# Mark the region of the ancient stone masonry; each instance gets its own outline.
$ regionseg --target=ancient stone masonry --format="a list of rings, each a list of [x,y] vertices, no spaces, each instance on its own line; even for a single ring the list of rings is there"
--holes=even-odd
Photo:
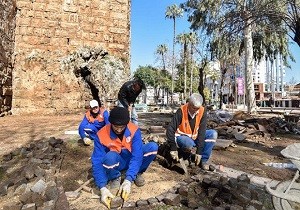
[[[7,113],[8,110],[10,110],[12,98],[12,62],[11,58],[13,53],[14,41],[13,43],[14,38],[15,18],[16,13],[14,1],[10,0],[2,0],[0,6],[0,20],[7,20],[5,21],[0,21],[0,113]]]
[[[12,114],[41,113],[46,114],[82,111],[87,102],[95,97],[104,100],[116,95],[121,81],[110,85],[115,87],[110,95],[103,95],[108,90],[101,88],[107,80],[107,76],[101,76],[102,84],[94,84],[101,75],[110,75],[110,71],[114,73],[122,69],[124,80],[128,76],[130,37],[130,0],[124,0],[51,0],[16,0],[14,5],[11,1],[5,0],[4,5],[8,5],[3,13],[1,8],[1,23],[5,25],[6,33],[10,38],[11,42],[7,41],[10,45],[4,44],[2,39],[2,46],[7,46],[4,50],[8,63],[12,63],[13,68],[12,75],[12,88],[5,92],[12,95]],[[95,66],[95,68],[102,66],[101,70],[94,71],[93,79],[88,80],[86,75],[82,73],[74,75],[79,69],[70,70],[65,64],[75,62],[67,60],[75,54],[82,50],[91,52],[91,57],[82,56],[77,57],[82,60],[80,69]],[[105,54],[97,54],[97,48],[102,50]],[[1,84],[1,97],[4,91]],[[100,58],[106,60],[100,62]]]

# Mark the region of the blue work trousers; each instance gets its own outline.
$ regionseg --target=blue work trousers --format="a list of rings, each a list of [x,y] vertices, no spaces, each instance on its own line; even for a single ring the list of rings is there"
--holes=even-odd
[[[112,180],[117,178],[121,175],[121,171],[127,170],[132,156],[130,151],[126,149],[122,149],[121,153],[120,154],[114,151],[109,151],[104,158],[103,163],[102,163],[106,172],[108,180]],[[150,142],[148,143],[143,145],[142,149],[143,151],[143,159],[142,164],[138,172],[138,173],[142,173],[146,171],[151,162],[153,161],[156,156],[158,148],[158,145],[154,142]]]
[[[206,163],[209,159],[210,157],[218,135],[216,130],[210,129],[211,130],[206,130],[204,147],[203,148],[202,153],[202,157],[201,161],[204,163]],[[194,140],[191,138],[187,136],[182,135],[177,137],[176,136],[176,141],[178,148],[179,146],[179,152],[184,155],[183,156],[184,159],[191,155],[189,154],[191,153],[188,154],[184,151],[191,150],[195,147],[198,140]]]

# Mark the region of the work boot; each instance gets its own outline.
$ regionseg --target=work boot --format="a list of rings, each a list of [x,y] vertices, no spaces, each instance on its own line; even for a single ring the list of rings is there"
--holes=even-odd
[[[83,138],[84,145],[89,146],[92,144],[92,140],[90,138],[86,137]]]
[[[121,181],[121,176],[117,178],[110,181],[110,189],[118,189],[119,188],[121,184],[120,185]]]
[[[209,169],[209,164],[205,162],[201,162],[201,164],[200,164],[202,169],[206,171],[210,170]]]
[[[142,176],[142,174],[138,174],[134,182],[136,186],[140,187],[145,185],[145,180]]]

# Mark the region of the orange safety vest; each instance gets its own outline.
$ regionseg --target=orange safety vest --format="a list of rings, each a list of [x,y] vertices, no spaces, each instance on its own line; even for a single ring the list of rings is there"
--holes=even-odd
[[[98,120],[100,122],[104,121],[103,113],[105,110],[104,108],[100,108],[99,113],[96,117],[95,119],[91,114],[89,109],[88,111],[87,111],[85,115],[87,119],[90,123],[94,123],[95,120]]]
[[[194,129],[193,133],[190,126],[188,118],[188,104],[184,104],[186,105],[181,106],[182,116],[181,124],[179,126],[176,131],[175,136],[185,135],[188,136],[194,140],[196,139],[198,135],[198,131],[200,126],[200,122],[204,112],[204,107],[202,106],[199,108],[198,113],[196,116],[196,120]]]
[[[128,128],[130,132],[130,136],[127,137],[126,138],[124,134],[122,141],[117,137],[116,139],[112,139],[110,135],[111,128],[111,124],[109,124],[103,127],[97,134],[101,144],[102,144],[108,148],[111,150],[109,151],[115,151],[119,153],[121,152],[122,148],[126,148],[127,149],[131,152],[132,148],[132,139],[134,135],[138,128],[136,125],[130,122],[127,124],[127,128]]]

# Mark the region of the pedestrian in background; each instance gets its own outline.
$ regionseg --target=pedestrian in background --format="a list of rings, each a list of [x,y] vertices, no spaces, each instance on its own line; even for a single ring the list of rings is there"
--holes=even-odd
[[[146,89],[146,87],[144,83],[141,79],[137,78],[133,79],[135,80],[125,82],[121,87],[118,94],[118,106],[126,108],[130,112],[130,116],[131,120],[134,124],[138,125],[138,116],[135,109],[134,104],[135,103],[138,96],[142,91],[144,89]]]

